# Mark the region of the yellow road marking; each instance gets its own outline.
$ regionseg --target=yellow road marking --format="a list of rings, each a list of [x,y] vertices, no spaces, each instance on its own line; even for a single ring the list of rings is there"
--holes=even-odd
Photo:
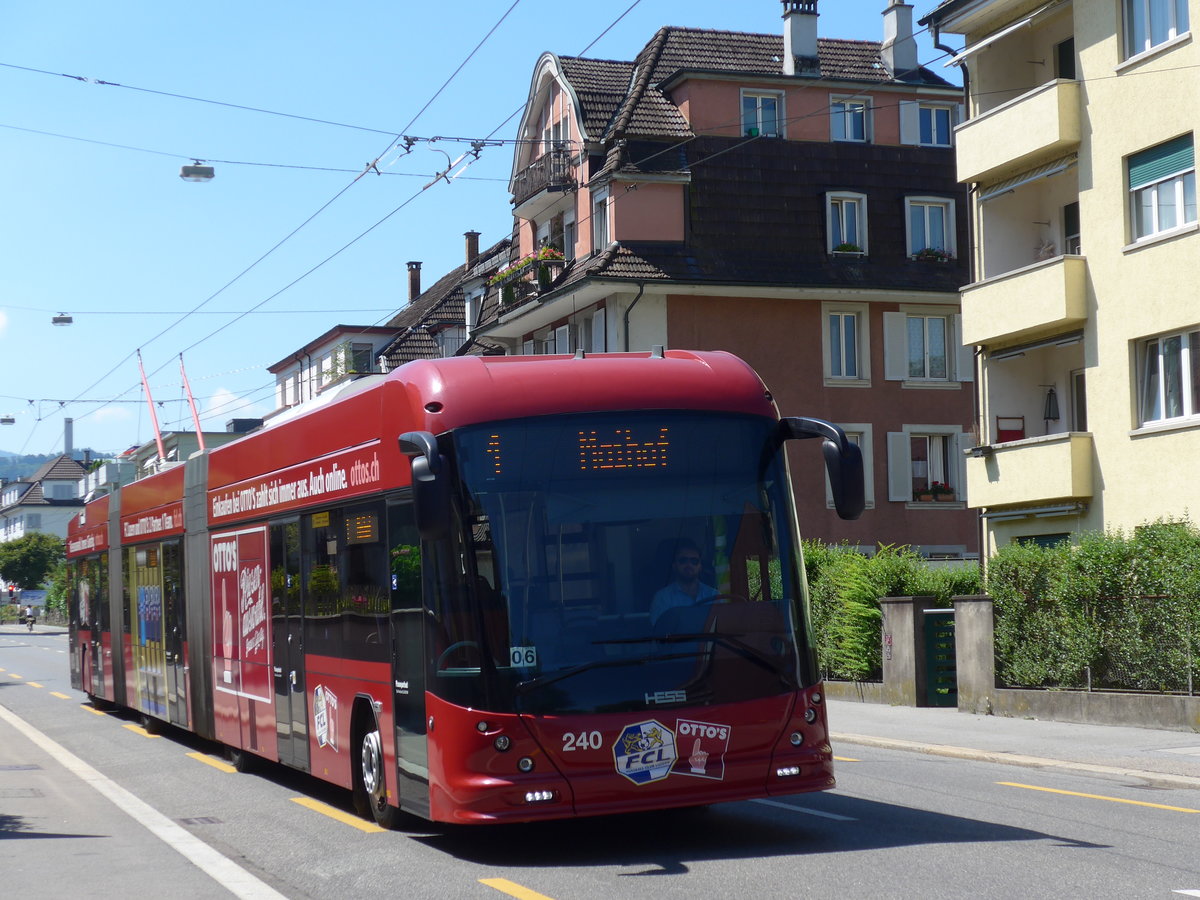
[[[507,894],[520,900],[552,900],[547,896],[502,878],[493,878],[489,879],[479,879],[480,883]]]
[[[105,715],[105,712],[85,703],[86,704],[81,704],[81,708],[93,714],[101,716]]]
[[[20,680],[22,680],[22,676],[14,673],[8,673],[10,678]]]
[[[26,684],[33,687],[42,689],[43,685],[39,683],[31,681],[27,681]]]
[[[197,752],[193,752],[185,754],[189,757],[197,760],[221,771],[227,773],[236,773],[236,768],[229,764],[210,755]]]
[[[123,727],[147,738],[158,738],[162,736],[153,734],[150,733],[140,726],[132,723],[126,723]]]
[[[999,785],[1090,799],[1103,800],[1118,803],[1193,814],[1200,813],[1200,809],[1196,809],[1172,806],[1142,801],[1131,800],[1101,795],[1090,794],[1010,782],[998,782]]]
[[[859,759],[839,756],[835,756],[832,758],[836,761],[847,762],[857,762],[862,761]]]
[[[51,695],[61,699],[72,699],[68,695],[58,692],[52,690]]]
[[[386,832],[384,828],[321,802],[310,798],[302,797],[291,798],[293,802],[334,819],[338,821],[367,833],[373,833]]]

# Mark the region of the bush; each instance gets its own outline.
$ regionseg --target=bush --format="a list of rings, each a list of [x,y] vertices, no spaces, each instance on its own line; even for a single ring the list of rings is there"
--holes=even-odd
[[[987,591],[994,598],[997,671],[999,684],[1030,687],[1101,687],[1155,691],[1185,690],[1189,671],[1200,659],[1200,534],[1190,523],[1161,521],[1135,529],[1131,536],[1118,531],[1084,534],[1077,544],[1045,548],[1017,545],[1005,546],[988,562]]]
[[[909,547],[880,546],[874,555],[869,556],[848,545],[828,545],[813,540],[804,543],[805,570],[810,589],[811,610],[820,667],[825,677],[846,680],[879,680],[882,676],[882,614],[878,601],[880,597],[930,595],[935,606],[949,606],[951,597],[961,594],[978,594],[980,589],[978,569],[975,565],[953,568],[932,565]]]

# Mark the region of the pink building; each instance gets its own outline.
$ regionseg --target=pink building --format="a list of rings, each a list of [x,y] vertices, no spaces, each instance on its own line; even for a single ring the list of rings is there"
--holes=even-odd
[[[973,359],[960,343],[959,286],[967,281],[966,193],[954,178],[953,127],[960,117],[961,90],[918,64],[911,6],[893,0],[883,14],[883,42],[819,38],[816,0],[785,0],[782,33],[769,35],[662,27],[632,62],[543,55],[535,65],[510,184],[516,226],[509,267],[488,279],[467,321],[471,340],[511,353],[599,352],[667,347],[728,350],[750,361],[769,385],[784,414],[818,415],[838,422],[861,443],[867,464],[868,510],[858,522],[842,522],[833,511],[822,471],[797,453],[793,470],[806,535],[870,547],[880,542],[914,544],[929,556],[970,557],[978,552],[978,521],[964,503],[963,448],[971,446]]]

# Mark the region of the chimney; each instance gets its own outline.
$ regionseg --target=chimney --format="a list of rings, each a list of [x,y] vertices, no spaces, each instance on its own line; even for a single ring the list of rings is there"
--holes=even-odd
[[[409,302],[414,301],[421,293],[421,266],[423,264],[419,261],[409,261],[407,264],[409,275]]]
[[[464,234],[466,241],[466,266],[470,267],[479,254],[479,241],[480,233],[475,231],[469,231]]]
[[[882,62],[891,76],[897,78],[918,68],[918,50],[912,29],[912,15],[913,7],[902,0],[890,0],[888,8],[884,12],[884,39],[881,49]]]
[[[73,418],[64,418],[64,454],[69,457],[73,458]]]
[[[818,55],[817,20],[817,0],[782,0],[784,8],[784,34],[783,74],[818,76],[820,72]]]

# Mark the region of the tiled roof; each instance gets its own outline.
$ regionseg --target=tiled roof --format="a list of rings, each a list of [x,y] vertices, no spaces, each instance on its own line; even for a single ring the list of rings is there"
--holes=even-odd
[[[391,370],[407,362],[419,359],[438,359],[444,354],[434,336],[440,326],[464,325],[466,312],[463,284],[469,278],[484,277],[506,263],[511,240],[506,237],[480,253],[469,269],[464,265],[452,269],[400,311],[388,323],[402,332],[381,351],[385,369]]]
[[[28,481],[39,482],[45,479],[77,480],[85,475],[87,471],[83,465],[69,455],[63,454],[44,463]]]
[[[629,62],[590,59],[575,57],[559,57],[564,75],[574,90],[582,108],[584,129],[591,139],[598,140],[604,135],[616,111],[627,94],[634,65]]]
[[[953,292],[969,280],[965,257],[943,264],[913,261],[907,258],[903,198],[915,192],[957,198],[959,210],[966,210],[965,189],[955,181],[946,151],[928,148],[772,140],[745,142],[738,138],[703,137],[687,144],[687,164],[692,174],[692,189],[688,195],[688,242],[625,241],[568,269],[555,292],[590,277],[756,286],[830,287]],[[825,194],[832,190],[860,192],[871,197],[870,254],[863,258],[831,258],[826,247]],[[967,247],[965,214],[957,216],[957,246]]]

